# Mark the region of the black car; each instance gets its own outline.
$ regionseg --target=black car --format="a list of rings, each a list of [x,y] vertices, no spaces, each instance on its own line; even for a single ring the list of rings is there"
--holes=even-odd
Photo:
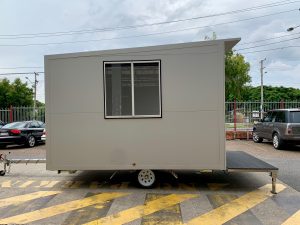
[[[6,124],[4,122],[0,120],[0,128],[4,126]]]
[[[10,144],[17,144],[21,145],[25,144],[28,147],[33,147],[35,146],[37,142],[41,142],[41,136],[43,135],[44,127],[44,123],[40,121],[24,121],[20,122],[15,122],[4,125],[0,130],[0,147],[5,147]]]

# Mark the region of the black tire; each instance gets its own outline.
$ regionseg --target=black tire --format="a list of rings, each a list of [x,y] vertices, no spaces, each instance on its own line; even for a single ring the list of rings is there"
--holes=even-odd
[[[36,140],[34,136],[30,135],[31,136],[28,136],[26,144],[27,147],[31,148],[35,146],[36,144]]]
[[[7,146],[8,145],[2,144],[0,145],[0,149],[5,149]]]
[[[252,138],[255,143],[261,143],[263,140],[263,138],[259,137],[256,132],[253,132]]]
[[[3,170],[0,171],[0,176],[4,176],[5,175],[5,171]]]
[[[284,141],[281,139],[279,134],[278,133],[274,133],[272,139],[273,147],[278,150],[283,149],[284,145]]]
[[[144,169],[146,170],[141,170],[137,171],[136,175],[136,179],[138,184],[140,187],[150,189],[148,188],[153,188],[157,181],[157,173],[155,171],[151,170]]]

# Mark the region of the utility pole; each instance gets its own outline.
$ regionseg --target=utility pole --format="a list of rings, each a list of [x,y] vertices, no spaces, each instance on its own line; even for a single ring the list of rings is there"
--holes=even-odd
[[[37,89],[37,85],[38,81],[37,79],[38,73],[36,72],[34,72],[34,82],[33,86],[34,90],[34,105],[33,110],[34,110],[33,115],[34,121],[36,118],[36,103]]]
[[[266,58],[262,60],[260,60],[260,65],[261,81],[261,100],[260,109],[261,119],[263,119],[263,105],[264,101],[263,96],[263,77],[264,71],[263,71],[265,67],[264,67],[263,63],[264,63],[265,60],[266,62]]]

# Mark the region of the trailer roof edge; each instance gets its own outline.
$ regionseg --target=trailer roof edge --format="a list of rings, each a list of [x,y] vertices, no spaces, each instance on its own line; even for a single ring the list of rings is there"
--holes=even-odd
[[[229,51],[242,39],[240,38],[229,38],[227,39],[222,39],[203,41],[192,42],[178,43],[162,45],[146,46],[129,48],[115,49],[110,49],[94,51],[87,51],[70,53],[66,53],[49,55],[44,55],[45,59],[50,59],[69,58],[80,57],[95,56],[99,55],[116,54],[122,54],[136,52],[142,52],[148,49],[151,50],[155,51],[162,50],[166,50],[179,47],[183,48],[187,47],[191,47],[215,45],[219,44],[224,43],[225,48],[225,52]]]

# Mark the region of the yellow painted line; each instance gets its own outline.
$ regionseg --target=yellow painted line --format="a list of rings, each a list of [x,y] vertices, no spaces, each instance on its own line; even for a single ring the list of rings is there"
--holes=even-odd
[[[118,213],[95,220],[85,224],[86,225],[97,225],[102,224],[117,225],[127,223],[140,218],[144,216],[149,215],[153,213],[169,207],[175,205],[188,199],[198,197],[198,195],[192,194],[180,194],[178,195],[173,194],[148,202],[143,205],[139,205],[135,207],[122,211]]]
[[[61,193],[60,191],[41,191],[37,192],[21,195],[8,198],[2,199],[0,199],[0,207],[2,207],[14,204],[19,204],[28,201],[36,199],[43,197],[49,196]]]
[[[39,185],[34,186],[37,188],[43,187],[44,188],[51,188],[53,187],[60,182],[62,181],[40,181]]]
[[[181,225],[182,223],[181,213],[180,208],[180,204],[176,204],[174,205],[166,208],[158,212],[147,215],[142,218],[141,225],[155,225],[159,224],[168,225]],[[162,194],[147,194],[146,201],[145,200],[146,203],[160,198],[166,195]]]
[[[293,225],[300,224],[300,210],[298,211],[290,217],[283,223],[281,224],[284,225]]]
[[[105,201],[109,200],[123,196],[128,195],[128,193],[103,193],[101,194],[100,194],[89,197],[83,199],[77,200],[72,201],[57,205],[52,206],[38,210],[6,218],[2,219],[0,219],[0,224],[25,224],[57,215],[75,210],[79,209],[96,204],[100,203],[104,203]]]
[[[201,224],[210,225],[216,225],[223,224],[248,210],[272,196],[270,192],[272,186],[268,184],[256,190],[246,194],[236,199],[217,208],[203,215],[197,217],[191,220],[186,224],[191,225],[197,225]],[[281,184],[277,184],[277,193],[285,189],[285,186]]]
[[[228,183],[208,183],[207,185],[209,189],[213,191],[220,190],[229,185]]]
[[[74,183],[69,187],[72,188],[80,188],[80,186],[85,182],[83,181],[74,181]]]
[[[14,186],[18,183],[20,183],[20,181],[17,181],[13,182],[10,180],[8,181],[4,181],[1,183],[1,187],[4,188],[10,188]]]
[[[96,181],[93,182],[92,181],[89,187],[91,189],[99,188],[98,187],[98,182]]]
[[[24,182],[23,184],[19,185],[19,188],[25,188],[29,186],[36,181],[29,180],[29,181]]]

